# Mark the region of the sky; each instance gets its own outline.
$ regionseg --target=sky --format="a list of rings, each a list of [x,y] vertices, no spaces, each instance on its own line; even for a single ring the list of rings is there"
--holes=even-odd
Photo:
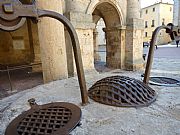
[[[143,8],[154,4],[155,3],[162,1],[160,0],[141,0],[141,8]],[[163,3],[168,3],[166,2],[171,3],[173,4],[173,0],[162,0]]]

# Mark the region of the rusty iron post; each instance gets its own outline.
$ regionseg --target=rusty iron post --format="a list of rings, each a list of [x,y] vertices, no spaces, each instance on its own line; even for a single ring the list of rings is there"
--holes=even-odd
[[[60,14],[52,11],[44,10],[37,9],[35,5],[34,4],[30,5],[24,5],[18,0],[8,0],[10,1],[5,0],[1,0],[0,3],[0,29],[6,31],[13,31],[18,29],[22,27],[26,20],[26,18],[30,18],[32,20],[38,20],[38,18],[43,17],[48,17],[53,18],[59,21],[64,24],[68,31],[70,35],[72,43],[74,54],[77,71],[78,78],[80,87],[82,103],[84,105],[88,103],[88,95],[87,91],[85,78],[82,60],[81,55],[79,42],[77,34],[73,26],[67,18]]]
[[[64,24],[68,31],[70,35],[72,43],[74,54],[75,60],[77,71],[79,82],[80,87],[81,91],[81,95],[82,101],[83,104],[87,104],[88,102],[88,95],[86,86],[86,82],[85,79],[83,66],[82,61],[80,50],[80,47],[78,37],[76,32],[74,28],[67,18],[58,13],[52,11],[42,10],[38,10],[38,16],[41,17],[50,17],[58,20]]]
[[[152,66],[154,54],[155,47],[157,39],[157,36],[160,30],[165,29],[166,31],[166,33],[168,33],[173,41],[175,41],[179,43],[180,37],[180,28],[176,26],[172,26],[174,25],[171,23],[166,26],[162,25],[164,26],[161,26],[157,27],[153,33],[152,38],[150,43],[149,54],[148,52],[148,57],[146,65],[145,73],[143,82],[146,84],[150,83],[149,82],[150,73]]]

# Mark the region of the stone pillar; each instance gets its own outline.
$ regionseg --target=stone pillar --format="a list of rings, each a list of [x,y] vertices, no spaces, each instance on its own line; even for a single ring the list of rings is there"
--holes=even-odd
[[[76,30],[80,45],[82,59],[83,65],[85,72],[90,71],[96,70],[94,68],[94,55],[93,38],[93,30],[95,29],[95,25],[92,20],[92,15],[87,14],[80,12],[75,12],[71,11],[73,12],[66,12],[65,15],[71,22],[75,29]],[[71,73],[75,72],[74,73],[76,74],[76,68],[75,65],[73,71],[71,67]],[[69,41],[68,36],[66,36],[66,41]],[[72,44],[70,42],[66,42],[66,44],[68,43]],[[75,63],[71,63],[72,66]],[[68,45],[66,46],[70,46],[72,45]],[[69,55],[70,57],[73,55]],[[68,58],[69,60],[69,57]]]
[[[74,67],[76,67],[74,57],[73,49],[72,45],[71,38],[66,28],[65,31],[65,39],[66,47],[67,61],[68,75],[68,77],[73,77],[75,73],[76,68]]]
[[[112,68],[119,69],[117,68],[122,69],[124,69],[125,59],[125,29],[121,27],[120,28],[116,27],[112,28],[110,28],[102,29],[105,31],[106,35],[106,44],[107,48],[106,53],[106,62],[107,66]]]
[[[177,25],[180,26],[180,0],[174,0],[174,4],[173,15],[173,23],[176,27]]]
[[[127,0],[127,18],[140,18],[140,2],[137,0]]]
[[[94,29],[93,34],[93,40],[94,44],[93,42],[94,46],[94,59],[95,61],[99,61],[100,59],[100,57],[98,53],[99,49],[98,40],[98,33],[96,29]]]
[[[180,22],[179,17],[180,19],[179,14],[180,16],[179,12],[180,12],[179,8],[180,8],[179,4],[180,4],[179,0],[174,0],[174,4],[173,13],[173,23],[176,27],[179,23],[180,25],[179,20]]]
[[[127,20],[126,37],[126,49],[125,47],[126,53],[125,55],[126,59],[126,69],[129,70],[137,70],[142,68],[143,66],[143,57],[142,59],[143,51],[143,44],[142,46],[143,40],[143,21],[144,20],[140,19],[140,4],[138,0],[127,0]]]
[[[39,21],[38,26],[39,37],[40,45],[41,55],[43,74],[43,78],[45,83],[48,82],[55,80],[67,78],[67,62],[65,45],[64,28],[64,27],[61,23],[56,20],[48,18],[43,18]],[[62,2],[58,0],[44,1],[46,0],[38,0],[36,1],[38,9],[43,9],[55,11],[61,13],[62,13]]]
[[[41,60],[40,47],[38,35],[38,31],[37,24],[31,23],[33,22],[29,20],[27,21],[28,29],[29,39],[31,48],[31,52],[33,55],[33,59],[31,64],[39,64],[37,65],[33,65],[32,68],[32,72],[41,72],[42,70]]]

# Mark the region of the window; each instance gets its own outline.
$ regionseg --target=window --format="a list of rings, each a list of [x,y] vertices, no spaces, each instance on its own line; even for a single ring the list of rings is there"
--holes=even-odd
[[[170,13],[172,11],[172,7],[170,7]]]
[[[156,26],[153,24],[155,24],[155,20],[152,20],[152,24],[151,27],[152,27]]]
[[[148,12],[148,10],[146,10],[146,15]]]
[[[162,21],[162,25],[165,25],[165,19],[163,17]]]
[[[148,33],[146,31],[145,33],[145,37],[147,37]]]
[[[145,23],[145,28],[149,27],[148,26],[147,24],[148,24],[146,20]]]
[[[153,8],[153,12],[155,12],[155,8]]]

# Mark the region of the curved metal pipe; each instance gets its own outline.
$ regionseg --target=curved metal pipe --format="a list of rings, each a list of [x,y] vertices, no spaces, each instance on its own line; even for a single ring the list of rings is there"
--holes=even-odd
[[[88,102],[88,96],[87,92],[86,83],[85,79],[83,66],[82,61],[81,55],[79,42],[77,34],[73,26],[67,18],[60,14],[52,11],[44,10],[38,10],[38,16],[41,17],[50,17],[58,20],[62,23],[64,24],[68,31],[70,35],[72,43],[73,49],[75,60],[77,72],[80,88],[81,92],[82,104],[87,104]]]
[[[157,27],[153,33],[152,38],[150,43],[149,54],[148,52],[148,57],[146,65],[145,73],[143,82],[146,84],[148,84],[150,75],[150,70],[151,72],[152,65],[154,54],[155,46],[157,38],[157,36],[160,30],[164,29],[169,30],[171,29],[167,26],[160,26],[158,27]]]

